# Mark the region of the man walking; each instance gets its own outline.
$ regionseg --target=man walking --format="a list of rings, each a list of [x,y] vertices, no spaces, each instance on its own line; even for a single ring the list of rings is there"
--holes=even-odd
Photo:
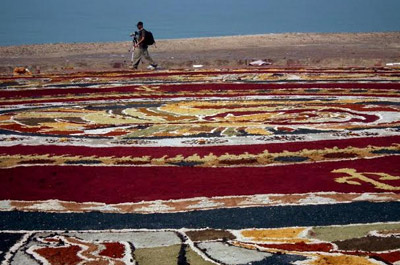
[[[133,62],[133,69],[137,69],[139,64],[143,57],[144,58],[150,62],[150,66],[154,69],[158,66],[157,65],[150,56],[148,50],[148,46],[146,43],[146,31],[143,27],[143,21],[142,23],[141,21],[137,23],[137,27],[139,31],[138,34],[138,41],[135,45],[135,48]]]

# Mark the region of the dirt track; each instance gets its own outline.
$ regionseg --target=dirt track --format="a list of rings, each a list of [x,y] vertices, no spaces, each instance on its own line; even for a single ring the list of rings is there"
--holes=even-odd
[[[390,62],[400,62],[400,31],[391,33],[324,34],[298,33],[206,38],[165,40],[159,40],[156,47],[151,47],[150,52],[153,58],[164,68],[191,68],[193,64],[201,64],[205,67],[242,67],[248,64],[252,59],[262,59],[271,62],[273,66],[347,67],[351,66],[364,67],[384,66]],[[47,72],[70,71],[123,69],[129,67],[130,57],[129,51],[131,43],[127,42],[101,43],[83,43],[10,46],[0,47],[0,73],[9,73],[17,66],[26,66],[34,72]],[[144,63],[140,68],[145,68]]]

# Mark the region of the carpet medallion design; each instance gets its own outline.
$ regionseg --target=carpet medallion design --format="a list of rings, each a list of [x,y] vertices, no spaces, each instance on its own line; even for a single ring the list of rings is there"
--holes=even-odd
[[[131,72],[95,72],[24,77],[0,77],[0,256],[1,264],[70,264],[200,265],[205,264],[238,265],[292,264],[299,265],[358,264],[400,264],[400,71],[396,69],[376,68],[316,69],[267,69]]]

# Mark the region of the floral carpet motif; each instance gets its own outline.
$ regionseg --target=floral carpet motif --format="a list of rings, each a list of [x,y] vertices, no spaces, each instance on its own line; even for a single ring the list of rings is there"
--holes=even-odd
[[[400,264],[400,70],[387,68],[303,69],[250,69],[193,71],[115,72],[95,72],[30,76],[0,76],[0,243],[0,259],[3,264],[78,264],[197,265],[207,264],[236,265],[292,264],[301,265],[355,264]]]

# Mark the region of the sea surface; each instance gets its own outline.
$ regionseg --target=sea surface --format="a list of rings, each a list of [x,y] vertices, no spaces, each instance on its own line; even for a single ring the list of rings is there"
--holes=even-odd
[[[400,0],[144,0],[140,1],[134,0],[0,0],[0,46],[11,45],[46,43],[73,42],[97,42],[129,40],[129,33],[134,31],[137,21],[142,20],[148,30],[152,31],[156,39],[164,39],[217,36],[296,32],[355,32],[400,31]]]

